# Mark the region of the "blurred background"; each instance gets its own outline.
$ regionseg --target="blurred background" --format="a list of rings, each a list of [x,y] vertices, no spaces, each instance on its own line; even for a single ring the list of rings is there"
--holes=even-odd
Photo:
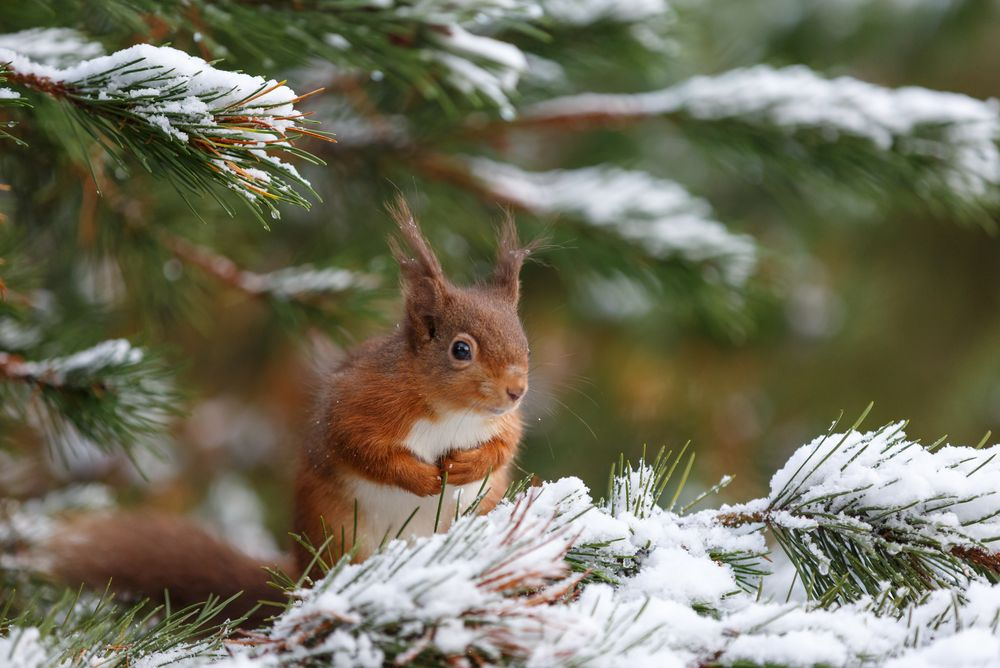
[[[777,68],[800,63],[828,77],[847,75],[885,87],[918,86],[986,99],[1000,95],[1000,7],[986,0],[648,2],[543,2],[543,13],[514,13],[493,2],[465,14],[447,3],[395,3],[412,11],[387,41],[364,42],[366,32],[332,24],[319,42],[306,25],[264,5],[245,16],[224,1],[213,15],[210,3],[64,3],[0,10],[2,33],[40,27],[73,27],[111,52],[135,42],[167,43],[225,67],[285,80],[297,92],[326,89],[302,104],[339,143],[304,142],[326,165],[296,164],[321,197],[309,211],[286,206],[267,229],[239,205],[231,217],[209,197],[185,199],[134,162],[116,166],[88,139],[65,143],[67,116],[47,99],[15,118],[30,148],[4,145],[0,158],[2,228],[9,261],[0,271],[11,291],[32,296],[29,304],[7,304],[1,349],[43,354],[121,336],[159,351],[183,397],[176,418],[151,450],[136,450],[141,475],[125,456],[102,452],[84,439],[62,439],[59,457],[48,457],[36,429],[6,419],[0,481],[5,496],[25,498],[75,482],[105,482],[120,502],[202,514],[247,546],[285,540],[297,435],[317,386],[316,368],[356,342],[393,327],[400,313],[395,270],[384,242],[393,229],[383,204],[398,190],[406,194],[453,279],[472,282],[489,270],[494,229],[505,205],[514,209],[523,237],[547,236],[551,243],[523,272],[523,315],[534,363],[520,467],[545,479],[574,475],[602,492],[612,460],[690,441],[696,454],[691,494],[733,473],[722,500],[742,500],[766,493],[768,480],[792,450],[825,431],[843,410],[847,427],[874,400],[867,427],[907,418],[911,437],[975,444],[987,430],[1000,431],[1000,254],[995,201],[968,206],[924,186],[919,172],[881,163],[871,146],[680,113],[591,123],[529,122],[535,102],[584,92],[635,94],[762,63]],[[347,269],[367,279],[308,298],[250,295],[218,270],[220,257],[261,275],[287,268]],[[722,242],[680,251],[659,251],[615,223],[618,214],[652,223],[678,200],[678,217],[712,218]],[[472,48],[501,93],[445,57],[406,56],[450,37],[447,54],[468,54],[457,31],[434,33],[446,19],[517,51],[479,42]],[[255,536],[249,518],[262,518],[272,535]],[[422,10],[431,18],[405,32]]]

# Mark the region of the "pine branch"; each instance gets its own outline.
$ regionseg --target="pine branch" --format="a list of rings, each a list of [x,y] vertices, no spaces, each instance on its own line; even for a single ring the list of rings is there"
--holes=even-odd
[[[314,588],[298,592],[299,601],[280,617],[271,631],[248,637],[243,643],[261,656],[284,656],[296,665],[310,665],[332,659],[365,662],[380,656],[378,662],[394,661],[399,664],[449,662],[464,656],[505,663],[525,658],[531,651],[520,644],[524,625],[538,627],[543,623],[545,606],[568,595],[579,579],[569,576],[562,558],[571,539],[556,517],[534,508],[538,496],[530,492],[491,517],[461,517],[447,533],[420,539],[412,545],[396,540],[361,564],[350,564],[347,558],[341,559]]]
[[[713,218],[710,204],[691,195],[679,184],[642,172],[606,167],[599,167],[543,172],[527,172],[516,167],[482,158],[463,160],[462,169],[473,179],[477,179],[501,201],[516,203],[523,209],[551,217],[562,215],[571,216],[596,227],[612,230],[623,238],[641,247],[649,257],[661,259],[675,259],[701,266],[706,275],[717,273],[725,284],[738,288],[744,284],[755,266],[755,244],[749,236],[732,233]]]
[[[120,604],[108,593],[98,597],[35,583],[26,599],[17,590],[7,589],[0,598],[0,663],[22,666],[63,666],[70,668],[132,666],[138,661],[147,666],[162,666],[192,657],[216,654],[238,620],[221,623],[217,621],[229,602],[215,599],[178,610],[171,610],[169,606],[153,606],[145,602],[129,605]],[[14,608],[22,610],[18,615],[8,617]]]
[[[927,448],[905,438],[902,422],[871,432],[830,433],[797,451],[786,466],[773,478],[769,499],[729,509],[717,516],[718,523],[727,527],[766,525],[794,564],[810,598],[827,603],[857,601],[864,597],[886,596],[898,607],[939,589],[960,590],[979,577],[1000,583],[1000,553],[992,546],[1000,537],[1000,504],[990,465],[1000,452],[1000,447],[981,449],[948,446]]]
[[[311,308],[320,307],[326,297],[335,297],[354,290],[367,291],[375,288],[377,284],[375,277],[339,268],[316,269],[310,266],[291,267],[269,273],[256,273],[241,268],[230,259],[208,248],[194,244],[180,237],[161,231],[159,236],[164,244],[176,257],[236,290],[255,298],[266,298],[280,302],[289,302]]]
[[[882,200],[901,196],[950,214],[958,211],[986,222],[996,202],[1000,176],[1000,121],[995,104],[960,95],[912,87],[889,89],[846,77],[826,79],[802,66],[779,69],[757,66],[712,77],[697,77],[663,90],[633,95],[581,94],[535,104],[514,121],[470,127],[471,136],[491,135],[516,128],[563,131],[625,126],[655,118],[667,119],[710,150],[725,152],[729,156],[751,153],[800,180],[805,174],[833,185],[848,183]]]
[[[0,87],[0,111],[7,108],[22,106],[30,106],[21,94],[7,87]],[[12,122],[0,123],[0,140],[6,139],[11,140],[20,145],[25,146],[24,142],[20,140],[14,135],[7,131],[3,126],[10,127]],[[0,62],[0,82],[5,81],[10,73],[7,64]],[[0,114],[0,121],[5,120],[5,114]],[[4,219],[0,216],[0,223]]]
[[[285,202],[309,208],[309,203],[295,188],[313,191],[293,166],[277,157],[282,152],[314,163],[319,160],[294,146],[294,141],[303,136],[326,138],[308,127],[308,119],[293,106],[303,98],[278,82],[215,69],[206,62],[171,48],[140,45],[63,70],[37,64],[9,50],[0,49],[0,60],[9,62],[2,78],[8,84],[38,93],[66,106],[86,131],[115,157],[130,153],[151,173],[168,178],[183,191],[218,195],[214,187],[221,186],[240,194],[262,222],[265,211],[275,218],[280,216],[276,203]]]
[[[537,4],[528,0],[473,0],[460,3],[438,0],[415,2],[372,3],[353,0],[310,0],[306,2],[265,4],[252,0],[138,1],[102,0],[93,7],[107,20],[93,22],[104,31],[109,24],[145,36],[148,41],[164,40],[195,46],[206,60],[222,58],[249,66],[288,69],[318,58],[377,82],[384,81],[406,94],[414,92],[452,111],[461,106],[479,106],[491,109],[511,109],[510,98],[526,65],[524,54],[516,46],[491,35],[508,29],[540,36]],[[54,10],[79,11],[73,3],[45,0]]]
[[[0,352],[0,397],[14,414],[42,431],[49,446],[63,455],[76,438],[84,438],[105,452],[119,450],[130,456],[136,447],[151,444],[152,438],[166,431],[168,417],[176,410],[177,398],[161,365],[141,349],[132,347],[126,340],[107,341],[69,356],[29,362],[16,355]]]

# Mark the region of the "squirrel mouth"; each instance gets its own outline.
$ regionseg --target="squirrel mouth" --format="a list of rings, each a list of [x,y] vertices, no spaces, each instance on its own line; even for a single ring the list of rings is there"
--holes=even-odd
[[[486,409],[486,412],[494,416],[501,416],[506,414],[514,410],[520,405],[520,401],[518,401],[504,407],[491,407]]]

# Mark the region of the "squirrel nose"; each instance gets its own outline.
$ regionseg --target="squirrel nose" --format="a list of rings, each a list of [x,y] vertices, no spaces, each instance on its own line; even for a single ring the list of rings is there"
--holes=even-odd
[[[526,387],[522,384],[515,385],[509,386],[506,389],[506,393],[512,402],[515,402],[522,397],[525,392]]]

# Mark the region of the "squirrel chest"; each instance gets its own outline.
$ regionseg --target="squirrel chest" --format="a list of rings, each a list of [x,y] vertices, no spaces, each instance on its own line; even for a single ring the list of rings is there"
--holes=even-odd
[[[449,451],[459,449],[472,449],[496,436],[500,431],[500,419],[469,411],[451,411],[435,420],[420,418],[414,422],[403,443],[414,455],[429,463],[434,463]]]
[[[446,485],[443,496],[418,496],[396,486],[373,482],[362,477],[352,476],[350,486],[360,508],[358,535],[364,537],[365,548],[373,549],[384,536],[408,538],[429,535],[436,529],[445,530],[452,522],[457,512],[461,513],[469,506],[484,487],[482,480],[462,485]],[[488,441],[501,431],[500,419],[466,411],[448,412],[436,420],[421,418],[414,423],[403,443],[414,455],[425,462],[433,464],[449,451],[473,449]]]

